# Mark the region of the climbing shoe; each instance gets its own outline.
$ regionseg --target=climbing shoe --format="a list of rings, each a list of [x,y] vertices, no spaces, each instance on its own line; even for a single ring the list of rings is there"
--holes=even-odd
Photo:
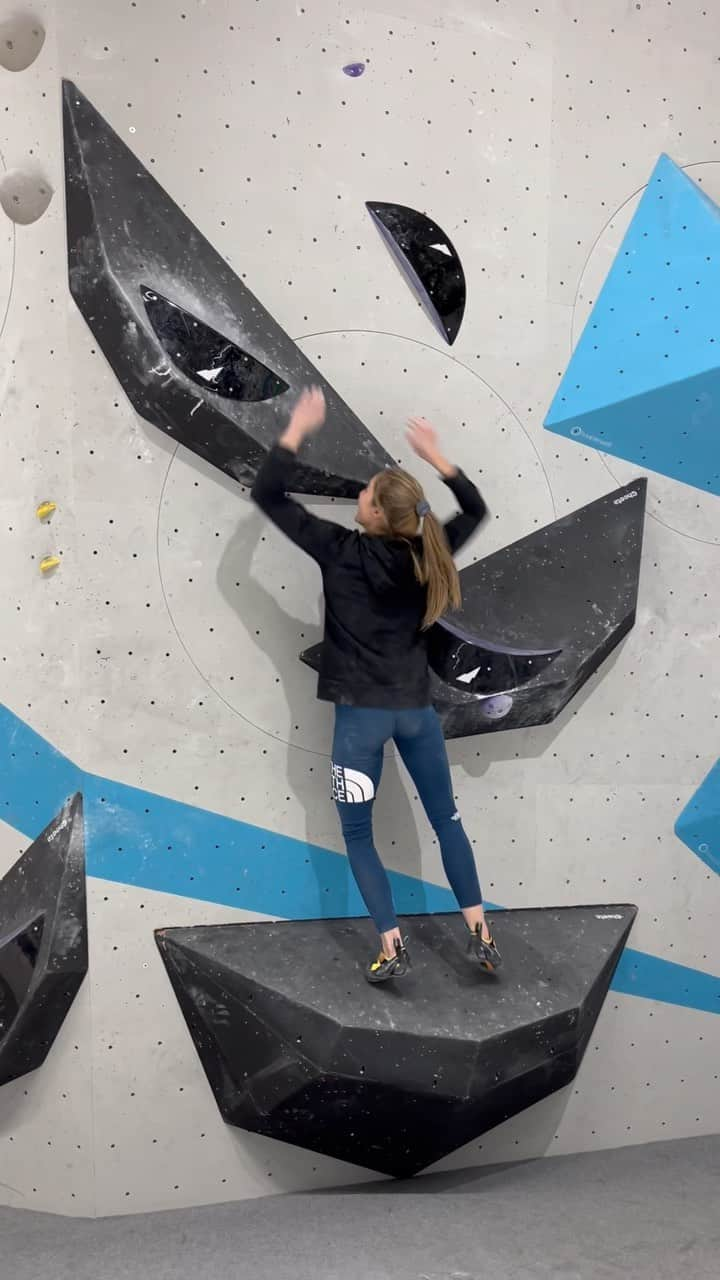
[[[495,972],[503,962],[492,935],[488,941],[482,938],[482,927],[479,922],[471,933],[468,945],[468,953],[486,972]]]
[[[395,955],[389,959],[381,951],[377,958],[366,968],[366,977],[369,983],[381,983],[391,978],[405,976],[411,967],[409,955],[403,942],[396,938],[395,943]]]

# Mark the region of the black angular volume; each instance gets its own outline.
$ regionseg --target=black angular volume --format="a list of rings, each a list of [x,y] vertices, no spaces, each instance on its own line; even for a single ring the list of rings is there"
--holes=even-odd
[[[370,920],[319,920],[163,929],[155,936],[177,998],[221,1112],[227,1123],[397,1177],[412,1175],[570,1082],[575,1076],[636,913],[632,905],[506,911],[494,914],[493,926],[505,966],[494,976],[479,973],[465,953],[467,933],[459,915],[415,916],[403,922],[412,938],[413,969],[396,991],[369,986],[351,965],[364,961],[376,943]]]
[[[548,723],[554,719],[634,625],[638,593],[647,482],[643,477],[612,492],[460,571],[463,610],[437,624],[428,640],[433,679],[432,696],[448,738]],[[496,663],[497,678],[491,690],[468,690],[455,673],[467,663],[467,641],[470,636],[492,637],[495,645],[509,654],[505,670]],[[521,664],[513,654],[520,650],[537,651]]]
[[[47,1057],[88,969],[84,839],[82,797],[78,794],[71,800],[0,881],[0,1086],[39,1067]]]
[[[304,449],[304,465],[297,470],[296,492],[354,498],[371,476],[393,461],[373,436],[74,84],[64,81],[64,129],[69,280],[72,295],[133,406],[143,418],[244,485],[251,484],[261,461],[279,433],[299,392],[309,383],[322,386],[328,406],[328,426]]]

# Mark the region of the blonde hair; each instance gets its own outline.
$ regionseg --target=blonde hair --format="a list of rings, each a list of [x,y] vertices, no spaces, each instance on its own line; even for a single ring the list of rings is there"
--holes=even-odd
[[[442,525],[430,510],[419,482],[409,473],[399,468],[386,470],[375,477],[372,502],[382,511],[390,536],[408,540],[410,544],[415,573],[418,582],[427,587],[427,605],[422,626],[427,629],[449,610],[459,608],[462,601],[459,575],[451,554]],[[411,541],[419,536],[422,541],[422,553],[418,554]]]

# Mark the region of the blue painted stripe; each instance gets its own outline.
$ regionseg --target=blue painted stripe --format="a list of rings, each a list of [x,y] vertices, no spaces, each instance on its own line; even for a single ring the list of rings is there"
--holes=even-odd
[[[101,878],[272,915],[308,918],[365,914],[362,900],[348,871],[347,859],[337,852],[237,820],[92,776],[83,781],[88,819],[88,872]],[[453,910],[454,901],[449,890],[400,873],[391,873],[393,892],[400,911],[419,912]]]
[[[82,771],[12,713],[0,705],[0,758],[4,764],[0,786],[0,817],[32,839],[50,821],[69,795],[80,789],[84,796],[88,873],[99,878],[270,915],[307,918],[365,914],[365,910],[343,854]],[[454,910],[451,890],[394,871],[390,876],[399,911],[412,913]]]
[[[0,703],[0,818],[32,839],[51,821],[69,795],[83,788],[83,775],[75,765]]]
[[[615,991],[711,1013],[720,1014],[720,977],[626,947],[616,969],[612,985]]]
[[[285,918],[314,918],[364,914],[364,909],[343,854],[82,771],[15,715],[0,705],[0,818],[32,839],[49,823],[69,795],[78,790],[84,792],[88,874],[107,880]],[[708,1012],[720,1012],[720,978],[636,951],[626,950],[615,973],[614,990]],[[410,914],[454,910],[454,898],[447,888],[399,873],[390,873],[393,890],[399,911]]]

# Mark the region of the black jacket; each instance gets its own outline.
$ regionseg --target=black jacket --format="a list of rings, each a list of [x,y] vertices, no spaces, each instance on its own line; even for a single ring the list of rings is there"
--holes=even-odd
[[[325,603],[325,626],[317,697],[340,704],[391,709],[419,708],[430,704],[430,686],[425,637],[421,627],[426,607],[426,589],[416,581],[409,543],[405,540],[365,535],[311,514],[285,492],[291,488],[296,456],[282,446],[275,446],[261,466],[250,494],[254,502],[287,536],[318,563],[322,573]],[[454,554],[474,532],[487,510],[479,491],[461,471],[446,481],[462,510],[444,525],[450,549]]]

